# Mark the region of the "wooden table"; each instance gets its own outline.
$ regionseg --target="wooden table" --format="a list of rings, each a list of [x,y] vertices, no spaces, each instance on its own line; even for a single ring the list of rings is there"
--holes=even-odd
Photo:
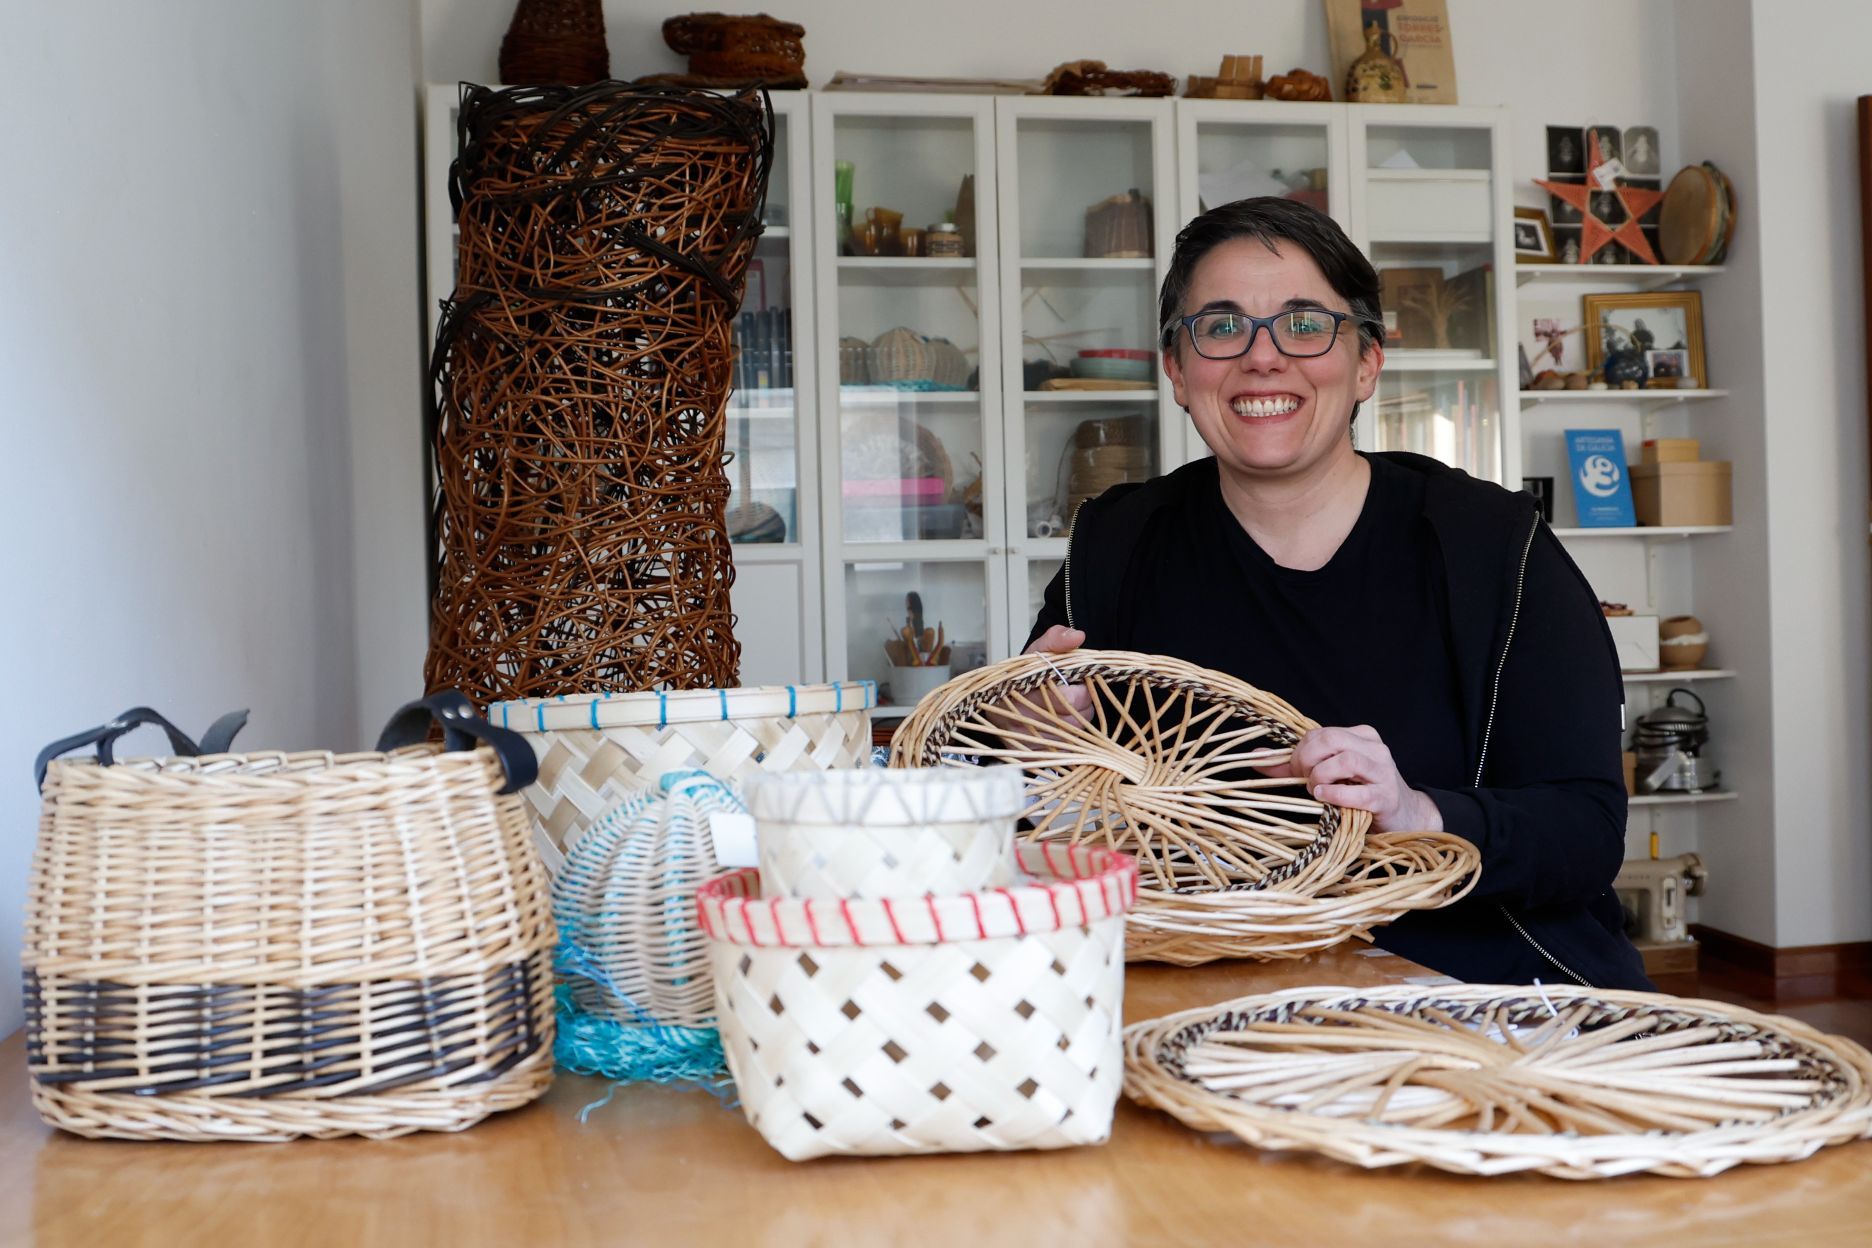
[[[1045,1153],[783,1161],[740,1118],[702,1091],[631,1085],[580,1121],[581,1110],[605,1097],[604,1080],[562,1076],[542,1102],[454,1135],[262,1145],[141,1144],[80,1139],[45,1128],[30,1108],[20,1034],[0,1048],[0,1245],[400,1245],[521,1248],[592,1244],[943,1245],[947,1248],[1102,1248],[1119,1245],[1368,1244],[1589,1244],[1597,1248],[1664,1248],[1668,1245],[1872,1245],[1872,1142],[1829,1149],[1800,1164],[1736,1169],[1709,1181],[1643,1177],[1584,1184],[1529,1176],[1471,1180],[1420,1167],[1368,1172],[1310,1156],[1265,1154],[1121,1101],[1111,1144]],[[1311,983],[1384,984],[1425,972],[1397,958],[1343,947],[1304,961],[1197,968],[1132,967],[1126,1013],[1134,1020],[1246,993]]]

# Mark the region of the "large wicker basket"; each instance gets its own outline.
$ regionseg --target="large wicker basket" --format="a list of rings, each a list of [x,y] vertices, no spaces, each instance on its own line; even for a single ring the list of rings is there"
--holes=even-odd
[[[583,695],[498,702],[489,709],[490,720],[523,734],[539,759],[539,782],[526,793],[533,809],[537,846],[550,871],[557,875],[569,850],[600,818],[631,795],[654,791],[665,773],[700,769],[722,780],[743,781],[755,775],[851,768],[868,764],[871,747],[870,712],[878,700],[875,681],[824,684]]]
[[[545,875],[530,847],[526,808],[508,786],[527,782],[533,761],[514,734],[493,732],[459,696],[431,700],[454,745],[468,745],[464,730],[498,747],[446,752],[428,744],[363,753],[257,753],[135,759],[109,766],[108,740],[125,721],[87,736],[107,739],[98,762],[52,761],[45,773],[40,833],[28,890],[23,958],[33,1102],[48,1123],[85,1136],[188,1140],[400,1135],[421,1129],[456,1130],[535,1099],[550,1083],[554,1034],[551,961],[554,940]],[[429,715],[418,711],[415,730],[386,733],[386,747],[426,731]]]
[[[1015,887],[943,897],[865,900],[762,897],[757,872],[747,869],[712,880],[698,893],[701,921],[710,941],[723,1043],[747,1118],[777,1151],[794,1161],[829,1154],[890,1154],[1064,1147],[1105,1141],[1122,1078],[1121,1033],[1125,911],[1135,895],[1136,871],[1129,858],[1103,850],[1032,846],[1020,849],[1020,866],[1039,879]]]

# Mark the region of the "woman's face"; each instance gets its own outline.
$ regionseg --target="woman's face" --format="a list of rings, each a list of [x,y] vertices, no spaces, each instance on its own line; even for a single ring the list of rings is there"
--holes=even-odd
[[[1309,359],[1282,356],[1268,331],[1259,332],[1250,351],[1234,359],[1212,360],[1197,354],[1183,326],[1163,358],[1176,397],[1223,468],[1251,478],[1303,477],[1338,455],[1350,455],[1349,424],[1356,403],[1372,396],[1384,358],[1381,345],[1361,352],[1355,322],[1344,321],[1329,352]],[[1182,312],[1233,311],[1265,317],[1299,305],[1350,312],[1305,248],[1287,241],[1276,252],[1255,238],[1238,238],[1215,247],[1196,265]]]

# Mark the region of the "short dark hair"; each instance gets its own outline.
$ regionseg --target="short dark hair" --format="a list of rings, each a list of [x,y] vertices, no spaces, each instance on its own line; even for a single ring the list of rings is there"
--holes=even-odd
[[[1266,196],[1241,199],[1210,209],[1191,220],[1177,235],[1171,263],[1160,292],[1160,343],[1166,351],[1173,347],[1183,304],[1197,264],[1214,248],[1238,238],[1254,238],[1275,251],[1280,242],[1292,242],[1307,252],[1318,265],[1335,292],[1346,301],[1358,326],[1361,352],[1383,340],[1380,277],[1371,263],[1330,216],[1296,200]]]

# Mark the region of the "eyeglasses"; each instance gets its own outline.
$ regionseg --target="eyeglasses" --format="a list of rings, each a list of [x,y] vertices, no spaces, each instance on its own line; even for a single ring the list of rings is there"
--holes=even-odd
[[[1314,358],[1330,351],[1343,324],[1349,320],[1368,325],[1349,314],[1322,308],[1289,309],[1265,318],[1228,311],[1207,311],[1179,318],[1177,323],[1185,328],[1197,353],[1208,360],[1234,359],[1248,352],[1264,326],[1280,354],[1293,358]]]

